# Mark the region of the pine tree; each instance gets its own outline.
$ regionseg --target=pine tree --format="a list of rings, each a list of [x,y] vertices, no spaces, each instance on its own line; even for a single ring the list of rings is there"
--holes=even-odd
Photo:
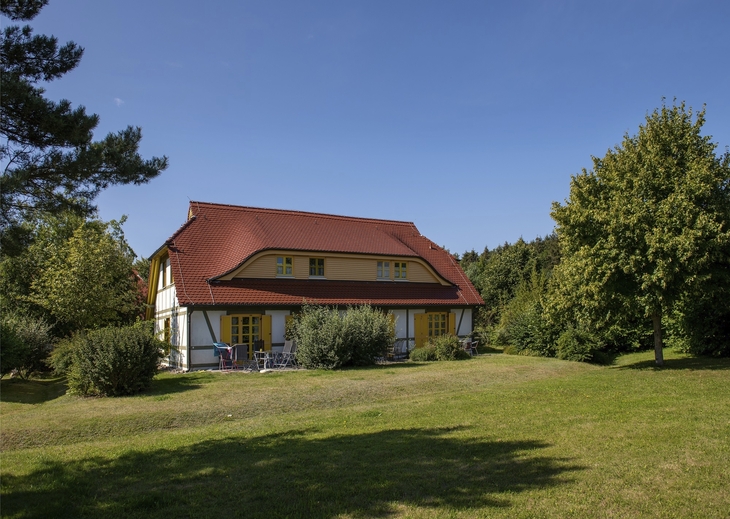
[[[94,213],[93,201],[102,189],[115,184],[143,184],[154,178],[167,167],[167,157],[145,160],[137,153],[142,131],[139,127],[128,127],[99,141],[93,141],[93,131],[100,121],[96,114],[87,114],[83,106],[73,107],[68,99],[55,102],[44,98],[44,89],[37,84],[58,79],[78,65],[84,50],[72,41],[60,46],[54,36],[34,35],[31,26],[8,25],[4,28],[0,45],[0,57],[2,80],[0,91],[0,165],[3,169],[0,179],[0,229],[5,240],[22,221],[44,214],[70,210],[84,217]],[[49,0],[0,0],[0,13],[13,21],[31,21]]]

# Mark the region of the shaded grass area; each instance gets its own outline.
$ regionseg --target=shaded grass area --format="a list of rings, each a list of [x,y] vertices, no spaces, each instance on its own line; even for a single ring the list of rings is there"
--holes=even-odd
[[[46,378],[25,380],[18,378],[10,378],[2,381],[1,390],[1,402],[23,404],[38,404],[58,398],[65,395],[67,390],[67,386],[64,378]]]
[[[461,362],[406,364],[333,372],[317,371],[259,374],[197,372],[183,375],[161,374],[146,395],[113,399],[84,399],[56,394],[43,384],[1,382],[2,468],[2,517],[636,517],[727,517],[730,498],[730,382],[725,359],[691,359],[667,351],[667,368],[654,369],[650,353],[625,356],[613,367],[598,367],[547,359],[492,355]]]
[[[440,429],[410,429],[312,438],[313,431],[297,430],[251,438],[226,438],[206,441],[179,448],[126,453],[116,458],[93,457],[68,464],[60,461],[48,462],[24,476],[9,476],[5,484],[18,490],[3,498],[4,509],[21,511],[24,503],[39,503],[33,514],[48,517],[117,516],[144,516],[160,508],[175,517],[207,517],[214,508],[217,516],[233,516],[238,511],[247,517],[336,517],[343,514],[385,517],[396,511],[396,503],[434,509],[470,510],[511,506],[509,495],[531,488],[547,488],[569,480],[570,473],[581,468],[567,460],[538,455],[547,446],[540,441],[483,441],[465,442]]]

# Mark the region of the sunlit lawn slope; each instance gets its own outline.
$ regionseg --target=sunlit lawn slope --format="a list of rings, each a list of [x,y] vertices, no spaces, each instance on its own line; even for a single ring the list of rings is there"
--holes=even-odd
[[[0,509],[3,517],[264,517],[728,517],[730,513],[730,360],[689,359],[667,352],[666,368],[654,369],[649,353],[625,356],[614,367],[598,367],[547,359],[492,355],[461,362],[398,365],[336,372],[306,371],[269,374],[199,373],[158,376],[151,392],[142,396],[112,399],[82,399],[66,395],[62,381],[2,381],[0,410],[2,437],[2,495]]]

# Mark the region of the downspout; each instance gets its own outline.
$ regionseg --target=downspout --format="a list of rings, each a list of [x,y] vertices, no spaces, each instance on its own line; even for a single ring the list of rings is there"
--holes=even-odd
[[[192,354],[191,345],[191,336],[192,338],[191,329],[191,316],[194,310],[190,310],[187,315],[187,353],[186,357],[187,363],[187,367],[183,369],[186,373],[190,371],[191,361],[191,352]]]
[[[410,340],[409,333],[409,310],[410,309],[406,308],[406,333],[407,347]]]

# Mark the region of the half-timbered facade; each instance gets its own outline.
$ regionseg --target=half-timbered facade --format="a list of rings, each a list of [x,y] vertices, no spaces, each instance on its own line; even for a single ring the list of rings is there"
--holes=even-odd
[[[413,223],[197,202],[190,202],[187,221],[152,255],[147,317],[155,320],[156,331],[172,345],[168,364],[187,370],[217,366],[213,342],[250,344],[262,339],[267,350],[283,346],[287,317],[300,310],[304,302],[332,305],[339,307],[368,303],[394,316],[397,337],[411,340],[418,347],[431,336],[449,333],[464,336],[472,333],[474,312],[483,301],[452,255],[421,235]]]

